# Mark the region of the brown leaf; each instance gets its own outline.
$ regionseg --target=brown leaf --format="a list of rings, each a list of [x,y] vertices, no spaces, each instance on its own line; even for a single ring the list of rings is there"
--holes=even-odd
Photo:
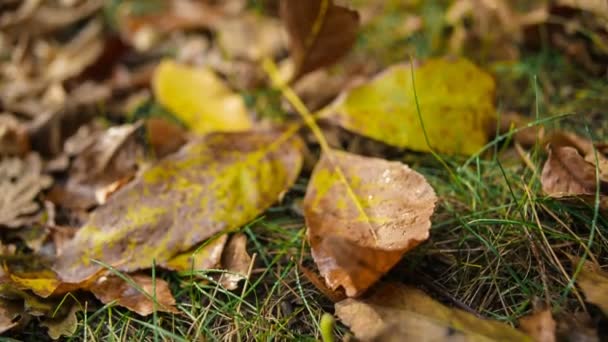
[[[39,208],[36,198],[40,191],[50,186],[52,179],[46,175],[42,174],[42,163],[40,157],[34,153],[29,153],[23,160],[16,158],[5,158],[0,161],[0,192],[2,195],[0,198],[0,225],[12,227],[17,227],[27,222],[31,221],[31,216],[26,216],[36,213]]]
[[[0,156],[13,155],[21,156],[27,153],[30,149],[29,138],[25,126],[21,123],[13,116],[7,113],[0,114]]]
[[[349,296],[356,296],[362,293],[399,261],[402,255],[429,237],[430,217],[433,212],[436,199],[435,193],[424,177],[403,164],[380,159],[363,157],[339,151],[334,151],[330,154],[324,153],[314,170],[304,200],[305,217],[312,254],[322,276],[324,276],[329,287],[335,290],[341,285]]]
[[[94,137],[76,157],[69,172],[69,177],[64,191],[79,198],[78,208],[88,208],[94,205],[103,204],[112,190],[113,185],[123,180],[132,178],[137,170],[139,160],[143,155],[143,147],[137,143],[135,134],[142,124],[126,125],[112,127]]]
[[[5,332],[19,325],[19,321],[21,320],[21,317],[24,313],[24,309],[22,304],[17,301],[7,300],[9,299],[0,298],[0,334]]]
[[[142,274],[134,274],[128,277],[138,286],[136,287],[115,275],[101,277],[90,289],[93,294],[104,304],[114,301],[119,305],[124,307],[142,316],[146,316],[152,314],[155,310],[174,313],[180,312],[175,307],[175,300],[169,288],[169,284],[165,281],[158,278],[154,279],[148,275]],[[155,288],[155,294],[152,293]],[[156,305],[153,301],[156,300]]]
[[[223,287],[229,290],[234,290],[238,288],[238,283],[242,280],[247,278],[252,259],[247,252],[246,248],[247,242],[247,236],[239,233],[232,236],[227,244],[222,256],[221,264],[224,269],[228,271],[227,273],[223,273],[219,281]]]
[[[334,4],[332,0],[310,0],[306,1],[292,0],[282,0],[280,4],[280,15],[286,27],[289,37],[291,54],[295,67],[293,79],[297,79],[301,76],[314,70],[333,64],[348,52],[355,42],[359,23],[359,17],[357,12]]]
[[[543,168],[541,176],[541,180],[543,191],[552,197],[558,197],[584,195],[592,195],[596,193],[595,171],[595,167],[584,160],[584,159],[574,147],[563,147],[549,148],[549,156]]]
[[[364,299],[354,299],[350,298],[335,304],[336,314],[353,332],[358,339],[370,341],[498,341],[531,341],[530,337],[501,322],[481,319],[468,312],[450,308],[434,300],[420,290],[409,286],[387,283],[374,288],[370,296]]]
[[[509,112],[500,114],[499,132],[502,134],[508,133],[512,129],[521,129],[514,134],[514,140],[524,147],[529,147],[533,146],[538,142],[542,141],[544,134],[544,127],[537,126],[524,128],[532,121],[530,119],[514,112]],[[491,130],[497,129],[492,124]]]
[[[75,333],[78,326],[78,321],[77,312],[81,310],[81,307],[77,304],[72,304],[69,310],[65,315],[57,317],[50,317],[41,322],[40,325],[48,329],[47,333],[51,339],[56,340],[60,339],[62,336],[71,337]]]
[[[598,265],[590,261],[585,261],[581,270],[576,279],[576,283],[581,289],[587,301],[599,307],[606,316],[608,316],[608,272],[604,270]],[[579,262],[579,258],[572,258],[575,268]]]
[[[520,326],[520,329],[532,337],[537,342],[556,342],[556,324],[554,320],[550,309],[545,309],[532,313],[531,315],[521,318],[519,322]]]
[[[174,123],[167,121],[166,119],[153,117],[146,120],[145,124],[147,135],[147,141],[151,146],[157,158],[161,158],[178,150],[186,141],[186,131],[181,127]]]

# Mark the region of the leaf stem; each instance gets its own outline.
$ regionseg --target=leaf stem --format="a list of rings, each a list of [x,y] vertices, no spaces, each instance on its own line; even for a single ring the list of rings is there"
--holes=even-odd
[[[263,67],[270,78],[274,87],[280,90],[283,96],[289,101],[296,111],[302,118],[313,134],[320,145],[321,148],[333,166],[336,173],[341,182],[345,185],[348,194],[353,201],[362,218],[370,224],[369,231],[375,241],[379,241],[377,235],[371,224],[371,221],[346,178],[346,177],[334,159],[333,151],[323,134],[314,117],[298,96],[281,78],[276,64],[268,58],[263,61]]]

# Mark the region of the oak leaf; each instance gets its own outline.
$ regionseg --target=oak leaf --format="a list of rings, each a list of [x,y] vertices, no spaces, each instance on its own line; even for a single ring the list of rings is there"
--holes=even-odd
[[[495,82],[491,76],[466,59],[460,58],[453,60],[442,58],[427,60],[415,69],[415,90],[413,83],[411,65],[400,64],[392,66],[367,83],[352,88],[343,93],[335,102],[321,111],[323,117],[331,122],[351,131],[397,147],[426,152],[431,150],[426,141],[427,136],[432,148],[440,152],[451,154],[473,154],[486,144],[488,138],[487,127],[495,123],[496,117],[494,102],[495,92]],[[417,101],[420,108],[420,116],[417,109]]]
[[[427,341],[533,341],[529,336],[501,322],[481,319],[468,312],[450,308],[434,300],[419,289],[399,284],[386,283],[374,288],[372,293],[368,298],[362,299],[349,298],[335,304],[336,314],[353,332],[358,339],[377,341],[402,341],[406,340]]]
[[[297,79],[301,76],[317,69],[333,64],[347,53],[354,44],[356,39],[359,22],[359,16],[357,12],[334,4],[332,0],[310,0],[306,1],[292,0],[281,0],[280,5],[280,15],[286,27],[289,38],[290,50],[295,69],[292,79]]]
[[[428,238],[431,223],[430,218],[433,212],[436,200],[435,193],[424,177],[403,164],[374,158],[370,158],[339,151],[324,153],[314,170],[304,200],[304,211],[312,255],[322,275],[331,289],[336,289],[341,285],[348,296],[357,296],[367,289],[401,259],[402,255]]]
[[[153,260],[162,265],[176,255],[219,233],[235,229],[253,219],[274,203],[292,185],[299,173],[302,164],[301,141],[291,130],[281,131],[208,134],[184,146],[181,150],[160,161],[157,165],[145,171],[136,179],[116,192],[107,203],[94,211],[85,225],[68,244],[55,263],[54,268],[64,282],[77,283],[87,279],[103,269],[97,260],[126,272],[151,267]]]

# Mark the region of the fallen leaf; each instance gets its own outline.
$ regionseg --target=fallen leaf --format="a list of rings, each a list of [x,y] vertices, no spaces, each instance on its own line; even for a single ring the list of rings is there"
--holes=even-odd
[[[51,339],[56,340],[60,339],[62,336],[69,337],[73,336],[77,329],[78,325],[78,321],[77,312],[81,310],[80,306],[76,304],[72,304],[69,310],[65,315],[57,317],[50,317],[41,322],[40,325],[48,329],[47,333]]]
[[[242,280],[247,278],[252,259],[247,252],[246,248],[247,242],[247,237],[243,234],[236,234],[231,237],[224,250],[221,261],[221,265],[227,272],[222,274],[219,281],[223,287],[229,290],[234,290],[238,288],[238,283]]]
[[[608,273],[598,265],[590,261],[585,261],[581,270],[576,279],[576,283],[580,288],[585,296],[586,301],[595,305],[601,309],[604,315],[608,316]],[[579,258],[573,258],[573,263],[576,268],[579,261]]]
[[[342,286],[349,297],[360,295],[401,259],[402,255],[428,238],[431,223],[430,219],[437,199],[433,190],[424,177],[403,164],[375,158],[370,158],[333,150],[330,154],[324,153],[313,171],[304,201],[305,218],[313,257],[322,275],[330,288],[334,290]]]
[[[160,103],[172,112],[196,133],[203,134],[218,131],[244,131],[252,128],[252,122],[247,113],[244,102],[241,96],[232,92],[211,69],[204,67],[189,67],[166,59],[156,69],[153,80],[154,93]]]
[[[133,274],[128,277],[137,287],[116,275],[104,276],[98,279],[96,283],[91,287],[91,291],[102,303],[107,304],[114,301],[119,305],[124,307],[142,316],[147,316],[151,314],[156,310],[165,312],[176,313],[180,312],[175,307],[175,300],[169,288],[169,284],[165,281],[158,278],[154,279],[148,275],[142,274]]]
[[[228,234],[223,234],[218,237],[211,239],[193,250],[185,252],[173,257],[165,263],[161,263],[159,266],[176,271],[190,271],[205,270],[214,268],[218,268],[228,238]]]
[[[549,148],[549,153],[548,158],[544,165],[541,176],[541,180],[543,191],[552,197],[558,197],[584,195],[592,195],[596,193],[597,184],[596,186],[595,167],[585,161],[575,148],[567,146],[563,147]]]
[[[23,306],[22,304],[8,299],[0,298],[0,334],[1,334],[15,327],[20,323],[21,317],[24,313]]]
[[[52,180],[49,176],[42,174],[42,163],[40,157],[35,153],[30,153],[24,159],[14,158],[5,158],[0,161],[0,191],[3,195],[0,198],[0,225],[11,227],[17,227],[29,221],[27,215],[31,215],[37,212],[40,206],[36,201],[37,194],[51,185]]]
[[[13,116],[7,113],[0,114],[0,156],[14,155],[21,156],[26,154],[30,149],[29,138],[27,134],[26,127]]]
[[[136,133],[142,125],[138,123],[111,127],[97,135],[80,151],[73,162],[69,172],[69,177],[64,190],[79,199],[77,207],[86,209],[96,205],[105,203],[108,194],[116,183],[134,176],[138,168],[138,164],[143,156],[143,146],[136,141]]]
[[[294,80],[307,73],[332,64],[336,62],[348,52],[355,42],[359,25],[359,16],[357,12],[334,4],[332,0],[310,0],[306,1],[288,0],[280,0],[280,15],[288,33],[291,57],[295,67],[293,76]]]
[[[487,143],[487,128],[494,123],[496,117],[494,103],[495,84],[492,77],[467,60],[462,58],[453,60],[442,58],[427,61],[415,69],[415,89],[420,109],[420,116],[418,114],[410,66],[402,64],[392,66],[367,83],[348,90],[326,109],[322,110],[323,116],[331,122],[351,131],[397,147],[427,152],[431,150],[426,142],[425,131],[432,148],[440,152],[451,154],[474,154]],[[420,122],[420,117],[424,124],[424,129]]]
[[[236,59],[243,59],[251,61],[258,61],[266,57],[273,58],[284,46],[281,23],[277,20],[273,18],[260,16],[254,13],[246,13],[237,18],[224,20],[219,24],[218,31],[218,43],[220,48],[226,53],[229,58]]]
[[[565,132],[555,132],[547,137],[542,144],[548,144],[552,147],[570,147],[575,148],[585,161],[598,168],[600,180],[603,182],[608,182],[608,157],[601,152],[597,147],[598,143],[593,143],[589,140],[573,133]]]
[[[366,299],[355,299],[349,298],[335,304],[336,314],[353,332],[358,339],[365,340],[388,341],[499,341],[533,341],[530,337],[519,331],[501,322],[481,319],[467,312],[450,308],[434,300],[423,292],[415,288],[399,284],[386,283],[374,288],[372,294]]]
[[[570,341],[593,342],[599,342],[598,333],[595,322],[591,319],[587,313],[583,312],[577,312],[575,313],[563,313],[557,317],[557,335],[559,341]]]
[[[556,342],[556,323],[553,317],[550,309],[545,309],[533,313],[520,319],[519,321],[520,329],[530,336],[531,336],[534,341],[541,342]]]
[[[506,134],[513,129],[519,129],[513,136],[515,141],[524,147],[529,147],[534,146],[538,141],[538,143],[542,142],[544,135],[544,127],[535,126],[531,127],[525,127],[533,121],[517,113],[513,112],[509,112],[500,114],[499,131],[500,134]],[[495,131],[496,127],[490,127],[490,129]],[[495,133],[490,131],[489,133]]]
[[[88,222],[78,232],[55,263],[54,268],[63,280],[71,283],[83,281],[103,269],[94,259],[113,266],[121,271],[130,272],[151,266],[153,260],[161,264],[220,232],[235,229],[253,219],[276,201],[292,185],[299,173],[302,162],[300,139],[289,131],[226,133],[209,134],[192,142],[144,172],[136,179],[115,193],[105,205],[100,207],[92,213]]]
[[[147,141],[154,151],[155,156],[159,158],[165,157],[165,156],[178,150],[182,145],[186,143],[187,138],[185,130],[180,126],[165,119],[153,117],[146,120],[145,124],[147,136]]]

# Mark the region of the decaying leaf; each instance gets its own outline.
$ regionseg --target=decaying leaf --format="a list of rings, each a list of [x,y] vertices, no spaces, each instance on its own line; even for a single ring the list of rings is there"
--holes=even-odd
[[[57,317],[49,317],[39,324],[48,329],[47,333],[53,340],[57,340],[63,336],[68,337],[72,336],[75,333],[78,326],[78,321],[77,312],[81,310],[80,306],[76,304],[72,304],[69,310],[65,315]]]
[[[252,259],[247,252],[246,248],[247,242],[247,237],[243,234],[236,234],[231,237],[224,250],[221,262],[222,268],[226,269],[228,272],[221,275],[219,282],[225,288],[229,290],[234,290],[238,287],[238,283],[242,280],[247,278]]]
[[[143,156],[143,147],[135,140],[135,134],[142,124],[132,124],[112,127],[91,138],[87,146],[78,146],[82,149],[75,159],[69,172],[69,176],[65,190],[79,199],[79,208],[89,208],[94,205],[104,204],[115,183],[133,177],[137,170],[139,161]]]
[[[284,46],[281,24],[277,19],[259,16],[254,13],[247,13],[238,18],[234,18],[222,21],[219,25],[218,30],[218,43],[221,49],[227,54],[229,58],[243,59],[251,61],[258,61],[265,57],[274,57]]]
[[[305,217],[313,258],[331,290],[342,286],[348,296],[357,296],[373,284],[396,263],[401,259],[402,255],[428,238],[436,197],[432,188],[422,176],[405,165],[398,162],[391,162],[381,159],[363,157],[340,151],[334,151],[330,154],[324,153],[314,170],[304,200]]]
[[[196,133],[206,133],[220,131],[226,132],[231,131],[244,131],[252,128],[252,122],[247,113],[242,97],[238,94],[232,93],[213,71],[205,67],[189,67],[166,59],[156,69],[153,81],[154,93],[160,103],[171,111]]]
[[[330,121],[356,133],[399,147],[420,151],[430,151],[425,138],[425,131],[432,149],[449,154],[473,154],[487,143],[487,127],[494,123],[496,115],[494,105],[495,84],[492,77],[464,58],[452,60],[443,58],[426,61],[415,69],[415,94],[412,80],[411,67],[405,64],[392,66],[368,83],[350,89],[337,99],[330,107],[323,110],[324,116]],[[415,95],[418,100],[423,127],[418,114]]]
[[[554,148],[549,148],[549,153],[548,158],[543,168],[541,178],[542,186],[544,192],[553,197],[558,197],[584,195],[593,195],[596,191],[596,186],[595,167],[585,161],[575,148],[571,147],[558,147]]]
[[[359,23],[359,17],[357,12],[334,4],[332,0],[311,0],[307,1],[289,0],[281,0],[280,5],[280,14],[288,32],[290,49],[295,68],[293,80],[307,73],[334,63],[348,52],[356,40]]]
[[[548,158],[543,167],[541,178],[541,182],[545,193],[552,197],[578,196],[585,195],[594,195],[599,186],[600,193],[605,193],[608,186],[608,158],[598,151],[590,141],[574,134],[563,132],[557,132],[547,137],[544,142],[547,146],[548,152]],[[599,185],[596,181],[596,167],[599,174]]]
[[[8,299],[0,298],[0,334],[5,332],[15,327],[19,324],[21,317],[24,313],[23,305],[22,304]]]
[[[176,271],[193,271],[217,268],[220,264],[221,258],[228,238],[228,234],[221,234],[220,236],[204,243],[202,246],[197,247],[192,250],[176,255],[165,263],[159,264],[162,267]]]
[[[20,156],[25,154],[30,150],[29,138],[25,126],[21,123],[13,116],[7,113],[0,114],[0,156],[12,155],[16,155]]]
[[[93,259],[112,265],[121,271],[130,272],[151,266],[154,259],[160,265],[179,253],[185,251],[220,232],[237,228],[254,218],[275,202],[293,183],[298,175],[302,164],[301,141],[290,131],[227,133],[209,134],[192,142],[144,172],[136,179],[115,193],[107,203],[95,211],[58,258],[54,267],[64,281],[72,283],[83,281],[102,269]]]
[[[136,274],[128,276],[137,287],[116,275],[104,276],[98,279],[96,283],[91,287],[91,291],[102,303],[106,304],[115,301],[117,305],[122,306],[142,316],[146,316],[152,314],[155,310],[174,313],[178,312],[175,306],[175,300],[169,288],[169,284],[165,281],[158,278],[154,279],[148,275],[142,274]]]
[[[337,315],[353,332],[358,339],[372,341],[402,341],[406,340],[425,341],[533,341],[530,337],[519,331],[501,322],[481,319],[467,312],[450,308],[434,300],[423,292],[415,288],[403,285],[387,283],[374,288],[372,294],[366,299],[347,299],[335,305]]]
[[[587,301],[599,307],[604,314],[608,316],[608,273],[598,265],[590,261],[585,261],[581,270],[576,279],[576,283],[581,289]],[[573,259],[575,267],[578,263],[578,259]]]
[[[186,133],[184,129],[176,124],[162,118],[153,117],[146,120],[145,124],[147,136],[147,141],[154,151],[156,157],[161,158],[178,150],[186,141]]]
[[[26,215],[34,214],[39,209],[39,205],[35,200],[40,191],[48,187],[52,183],[52,179],[46,175],[42,174],[42,163],[38,154],[30,153],[24,159],[12,158],[7,158],[0,160],[0,192],[2,195],[0,198],[0,225],[12,227],[16,227],[28,221]]]
[[[537,342],[556,342],[556,323],[554,320],[550,309],[545,309],[533,313],[530,315],[519,319],[520,329],[532,337],[533,340]]]

